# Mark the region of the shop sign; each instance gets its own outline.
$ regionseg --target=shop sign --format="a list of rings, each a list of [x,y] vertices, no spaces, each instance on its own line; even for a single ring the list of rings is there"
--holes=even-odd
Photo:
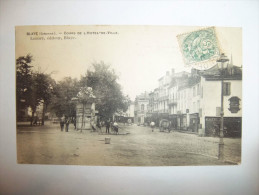
[[[235,96],[233,97],[232,97],[228,100],[230,101],[228,110],[232,113],[237,113],[240,109],[239,105],[240,106],[239,100],[240,102],[240,98],[239,98]]]

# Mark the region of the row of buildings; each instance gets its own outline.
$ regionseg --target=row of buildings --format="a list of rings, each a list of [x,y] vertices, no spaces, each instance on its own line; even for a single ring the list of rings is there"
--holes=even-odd
[[[148,124],[153,120],[158,126],[161,119],[168,119],[171,123],[171,128],[174,129],[196,133],[200,133],[209,136],[217,136],[219,132],[220,122],[221,98],[221,78],[222,80],[221,71],[217,64],[210,69],[203,71],[192,69],[191,73],[183,71],[176,73],[173,68],[170,73],[168,70],[165,75],[158,80],[158,87],[151,92],[145,92],[137,96],[135,100],[134,115],[134,121],[138,124]],[[225,136],[241,136],[242,116],[242,110],[241,106],[242,96],[242,67],[232,65],[232,59],[223,73],[224,80],[223,89],[223,93],[224,99],[223,103],[224,111],[224,130]]]

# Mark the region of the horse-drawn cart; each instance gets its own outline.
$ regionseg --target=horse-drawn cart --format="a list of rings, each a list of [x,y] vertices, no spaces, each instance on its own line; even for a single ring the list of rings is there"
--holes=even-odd
[[[163,132],[167,130],[169,133],[171,131],[170,122],[169,120],[164,119],[163,118],[160,122],[159,126],[160,132]]]

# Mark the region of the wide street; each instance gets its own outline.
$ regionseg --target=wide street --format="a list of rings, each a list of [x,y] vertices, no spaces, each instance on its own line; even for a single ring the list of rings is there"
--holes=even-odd
[[[241,138],[224,138],[225,145],[224,149],[225,161],[221,162],[217,160],[218,150],[218,144],[219,138],[209,137],[199,137],[194,134],[188,134],[176,131],[170,132],[160,132],[157,128],[153,133],[149,127],[146,127],[134,125],[130,126],[120,124],[119,136],[112,133],[108,135],[100,132],[93,132],[89,130],[76,131],[71,124],[68,132],[61,132],[58,124],[53,124],[47,121],[44,126],[19,126],[17,130],[17,162],[27,164],[49,164],[72,165],[124,166],[153,166],[208,165],[224,165],[239,164],[241,161]],[[105,144],[105,137],[111,138],[110,144]],[[105,129],[103,126],[102,130],[104,133]]]

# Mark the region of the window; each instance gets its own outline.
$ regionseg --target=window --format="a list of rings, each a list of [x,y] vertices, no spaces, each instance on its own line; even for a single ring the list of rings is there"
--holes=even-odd
[[[141,107],[141,111],[144,111],[144,104],[142,104]]]
[[[231,83],[229,82],[224,82],[223,85],[223,95],[225,96],[229,96],[231,92],[230,90],[231,88]]]
[[[197,95],[200,95],[200,84],[198,84],[197,87]]]
[[[197,88],[193,87],[193,97],[197,96],[196,95],[196,89]]]

